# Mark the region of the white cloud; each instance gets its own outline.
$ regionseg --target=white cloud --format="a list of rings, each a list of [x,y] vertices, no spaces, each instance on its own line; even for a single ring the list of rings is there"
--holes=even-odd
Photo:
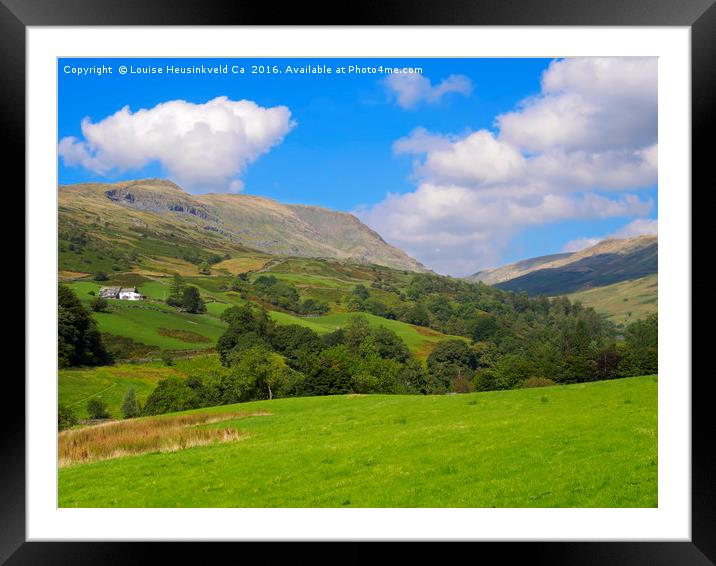
[[[472,84],[469,78],[463,75],[451,75],[434,86],[429,79],[421,74],[409,73],[393,73],[384,79],[384,84],[399,106],[406,109],[414,108],[421,103],[437,103],[446,95],[450,93],[456,93],[467,95],[472,92]]]
[[[459,182],[471,184],[502,182],[522,177],[526,171],[527,162],[520,152],[510,145],[496,140],[492,133],[485,130],[481,130],[449,145],[450,147],[429,151],[424,164],[419,171],[421,175],[437,181],[448,182]]]
[[[644,235],[654,235],[658,234],[658,219],[635,219],[622,228],[613,233],[610,237],[615,238],[629,238]]]
[[[640,198],[634,191],[655,184],[657,177],[656,100],[656,59],[609,59],[574,59],[554,61],[543,75],[541,93],[523,103],[517,110],[497,117],[497,133],[481,130],[457,136],[418,129],[394,143],[394,153],[416,154],[414,173],[419,183],[414,191],[401,195],[391,194],[383,201],[356,213],[388,240],[439,272],[461,276],[495,264],[512,237],[526,228],[564,220],[645,217],[655,205],[651,199]],[[586,245],[586,239],[572,246]]]
[[[429,151],[449,149],[451,146],[451,140],[445,136],[432,134],[422,127],[417,127],[408,136],[398,139],[393,145],[393,151],[397,154],[422,154]]]
[[[579,58],[554,61],[543,75],[541,95],[525,100],[519,109],[498,116],[496,122],[500,130],[501,139],[530,151],[543,151],[551,149],[573,150],[640,149],[654,143],[657,135],[657,57],[633,58],[609,58]]]
[[[483,267],[497,263],[501,252],[512,237],[522,229],[566,219],[585,219],[639,216],[647,215],[654,203],[629,194],[615,199],[591,193],[581,195],[542,193],[538,190],[520,189],[512,190],[509,198],[504,198],[502,186],[482,191],[456,185],[439,185],[423,182],[415,191],[401,195],[391,194],[382,202],[366,210],[358,211],[358,216],[369,225],[376,228],[387,241],[397,245],[438,272],[459,275],[471,274]]]
[[[161,103],[152,108],[132,112],[128,106],[96,123],[85,117],[81,125],[83,139],[64,137],[59,144],[59,152],[68,166],[77,165],[101,175],[107,175],[115,171],[140,169],[153,162],[159,162],[173,180],[190,190],[229,190],[235,192],[244,188],[240,176],[249,164],[278,144],[295,125],[288,108],[284,106],[264,108],[249,100],[233,101],[222,95],[201,105],[179,100]]]
[[[658,232],[658,220],[652,219],[638,218],[612,233],[601,237],[589,237],[576,239],[568,242],[563,246],[563,251],[568,252],[577,252],[592,246],[604,240],[613,238],[618,239],[622,239],[631,238],[643,235],[656,235]]]

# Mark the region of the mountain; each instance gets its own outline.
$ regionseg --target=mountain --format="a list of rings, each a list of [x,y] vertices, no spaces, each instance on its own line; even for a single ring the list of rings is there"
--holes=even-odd
[[[375,232],[352,215],[315,206],[286,205],[267,198],[237,194],[188,194],[170,180],[148,179],[109,184],[93,183],[59,186],[60,241],[65,236],[77,238],[77,232],[104,243],[123,241],[140,254],[149,255],[147,242],[139,242],[140,237],[155,243],[154,255],[176,257],[167,244],[173,244],[201,259],[209,250],[230,253],[235,251],[252,250],[274,255],[333,259],[353,263],[380,265],[397,269],[421,272],[428,271],[424,266],[401,250],[388,244]]]
[[[537,269],[547,267],[554,263],[567,258],[574,254],[570,252],[564,253],[541,256],[520,261],[496,268],[486,269],[465,278],[471,281],[479,281],[487,284],[494,285],[526,274]]]
[[[578,252],[539,257],[494,269],[482,271],[467,278],[471,280],[479,280],[505,290],[518,292],[524,291],[531,295],[543,294],[549,296],[560,295],[613,284],[623,281],[638,279],[658,272],[658,240],[656,235],[646,235],[628,239],[607,239]]]
[[[642,319],[658,311],[658,274],[652,274],[641,278],[623,281],[602,287],[595,287],[567,295],[570,300],[581,302],[584,306],[592,307],[598,312],[604,314],[607,318],[616,323],[625,325],[635,320]]]

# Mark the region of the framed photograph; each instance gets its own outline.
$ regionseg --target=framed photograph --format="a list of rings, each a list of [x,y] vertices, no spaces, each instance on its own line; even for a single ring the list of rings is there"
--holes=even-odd
[[[10,150],[26,209],[26,384],[8,379],[8,397],[19,411],[5,433],[0,558],[11,564],[136,560],[138,541],[340,542],[353,544],[356,558],[371,541],[493,542],[503,557],[547,563],[709,564],[716,560],[714,471],[709,454],[708,394],[691,372],[692,185],[706,170],[705,132],[713,126],[716,8],[707,0],[674,6],[667,2],[466,4],[399,3],[358,7],[352,21],[318,21],[299,9],[273,14],[265,8],[156,2],[150,7],[78,0],[71,5],[1,0],[2,112]],[[186,556],[204,551],[183,545],[161,552]],[[316,550],[300,545],[289,552],[314,557]]]

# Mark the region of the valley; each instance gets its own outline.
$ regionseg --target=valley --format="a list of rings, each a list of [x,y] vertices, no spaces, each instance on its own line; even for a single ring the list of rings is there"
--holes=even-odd
[[[115,184],[60,187],[59,279],[62,290],[60,335],[75,336],[62,326],[87,316],[91,355],[76,343],[60,363],[58,382],[61,437],[91,438],[91,425],[109,423],[117,440],[98,440],[99,460],[62,460],[60,506],[314,506],[476,506],[656,506],[656,375],[656,333],[656,274],[620,280],[651,268],[651,240],[604,244],[595,250],[536,258],[482,274],[494,284],[436,275],[347,214],[235,195],[188,195],[170,182],[148,180]],[[127,486],[121,478],[156,477],[156,469],[171,466],[184,489],[158,489],[140,479]],[[139,301],[100,297],[109,288],[135,290]],[[594,453],[602,453],[590,479],[580,478],[579,467]],[[633,488],[610,480],[615,470],[634,479]],[[161,419],[185,420],[197,429],[186,430]],[[153,435],[146,450],[133,430]],[[285,486],[279,498],[262,478]],[[530,290],[555,291],[555,296],[531,295]],[[555,466],[570,471],[554,480]],[[322,484],[322,495],[306,486]],[[164,422],[172,436],[163,440]]]

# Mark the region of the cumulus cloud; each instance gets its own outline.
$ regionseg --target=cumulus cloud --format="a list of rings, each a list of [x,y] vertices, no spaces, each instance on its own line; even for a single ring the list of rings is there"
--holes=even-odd
[[[421,74],[409,73],[392,73],[383,82],[388,91],[400,107],[407,109],[415,108],[421,103],[437,103],[446,95],[452,93],[467,95],[472,92],[472,84],[469,78],[463,75],[451,75],[434,86],[429,79]]]
[[[563,246],[563,251],[568,252],[575,252],[592,246],[606,239],[616,238],[619,239],[631,238],[643,235],[654,235],[658,234],[658,221],[655,219],[638,218],[612,233],[601,237],[588,237],[576,239],[568,242]]]
[[[223,95],[200,105],[179,99],[161,103],[150,109],[141,109],[134,112],[127,106],[95,123],[86,117],[81,123],[82,139],[67,136],[60,141],[58,151],[67,166],[77,165],[101,175],[142,168],[153,162],[159,162],[173,180],[190,190],[213,190],[237,192],[244,187],[239,177],[250,163],[279,143],[295,125],[288,108],[284,106],[264,108],[249,100],[232,101]]]
[[[599,150],[640,149],[653,143],[657,134],[657,57],[633,58],[579,58],[554,61],[543,75],[541,94],[523,102],[517,110],[496,117],[501,139],[530,151],[543,151],[552,149],[573,150]]]
[[[516,111],[497,116],[495,133],[484,129],[460,135],[431,132],[419,127],[393,145],[395,154],[414,154],[415,191],[404,194],[393,194],[371,207],[356,212],[359,216],[387,239],[439,272],[462,276],[495,264],[512,237],[526,228],[564,220],[647,217],[655,203],[636,194],[639,189],[653,185],[657,178],[656,96],[656,59],[616,59],[573,59],[554,61],[543,74],[541,92],[520,104]],[[585,240],[572,246],[587,245]]]

